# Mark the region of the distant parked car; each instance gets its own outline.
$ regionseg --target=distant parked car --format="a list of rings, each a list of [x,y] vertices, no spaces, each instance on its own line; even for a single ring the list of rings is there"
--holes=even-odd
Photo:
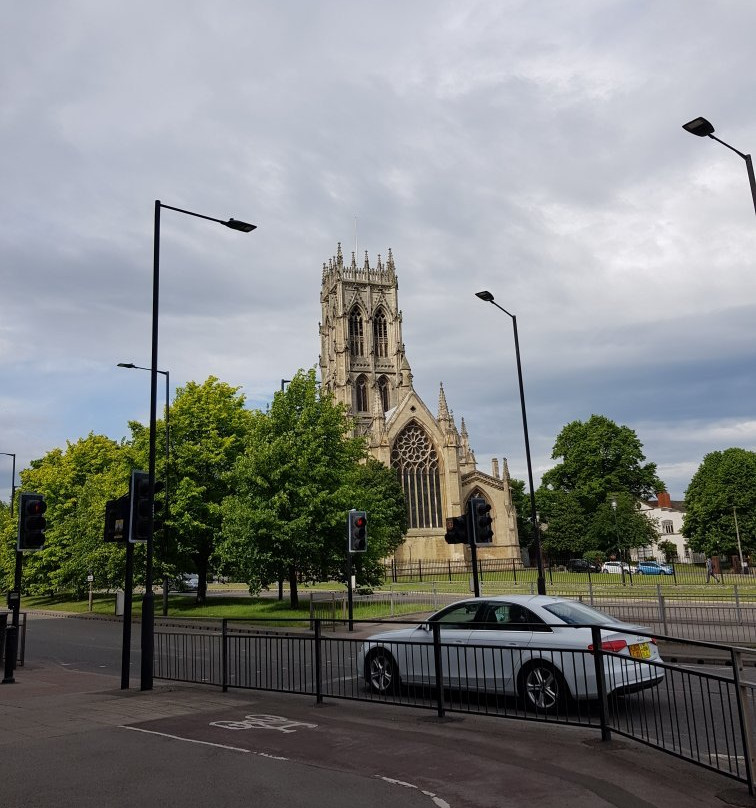
[[[196,592],[198,589],[198,575],[194,573],[183,573],[174,580],[171,587],[173,591],[184,592]]]
[[[627,575],[633,571],[627,563],[616,561],[608,561],[603,563],[601,570],[602,573],[616,574],[621,575],[624,567],[624,571]]]
[[[584,559],[571,559],[567,562],[566,567],[567,571],[572,572],[600,572],[600,568],[598,564]]]
[[[639,561],[637,570],[639,574],[660,575],[660,574],[673,575],[674,571],[672,565],[663,565],[655,561]]]

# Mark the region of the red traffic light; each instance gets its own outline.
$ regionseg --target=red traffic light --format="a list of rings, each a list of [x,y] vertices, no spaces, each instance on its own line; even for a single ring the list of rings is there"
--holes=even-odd
[[[39,516],[45,513],[47,508],[46,503],[40,499],[33,500],[26,503],[25,510],[26,515],[33,516]]]
[[[361,528],[365,527],[366,523],[366,521],[365,517],[360,516],[355,519],[355,526],[359,528]]]

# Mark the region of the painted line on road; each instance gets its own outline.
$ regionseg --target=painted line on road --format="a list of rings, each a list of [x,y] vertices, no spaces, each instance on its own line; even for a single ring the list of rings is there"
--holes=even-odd
[[[430,797],[433,803],[440,808],[451,808],[450,804],[433,793],[429,791],[421,789],[417,786],[411,783],[380,775],[375,775],[376,778],[393,785],[397,785],[405,788],[417,790],[424,795]]]
[[[120,725],[120,728],[164,737],[185,742],[208,746],[233,751],[251,754],[270,759],[288,761],[289,758],[256,751],[244,748],[227,745],[179,736],[172,734],[126,725]]]

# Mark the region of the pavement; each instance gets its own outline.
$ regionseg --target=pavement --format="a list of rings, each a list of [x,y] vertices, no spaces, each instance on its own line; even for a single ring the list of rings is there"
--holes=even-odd
[[[442,719],[419,710],[368,703],[332,700],[317,706],[311,697],[259,691],[222,691],[213,687],[156,682],[152,691],[121,690],[116,677],[71,669],[54,662],[29,660],[15,672],[15,683],[0,685],[0,804],[3,808],[130,807],[139,798],[164,806],[195,804],[327,808],[359,804],[362,808],[390,804],[412,808],[544,808],[710,808],[723,805],[756,806],[745,785],[620,737],[603,743],[595,730],[465,715]]]

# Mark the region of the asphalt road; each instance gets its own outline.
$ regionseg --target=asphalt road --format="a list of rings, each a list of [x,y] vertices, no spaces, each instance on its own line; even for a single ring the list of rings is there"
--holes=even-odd
[[[419,808],[496,808],[544,805],[635,808],[712,805],[719,783],[725,792],[730,781],[650,749],[620,740],[601,746],[596,730],[514,721],[492,721],[490,717],[454,714],[440,723],[431,710],[409,710],[372,703],[329,700],[318,709],[312,697],[239,689],[223,695],[218,688],[185,689],[183,694],[209,694],[193,709],[160,710],[160,702],[141,699],[184,698],[180,687],[157,682],[154,694],[138,693],[139,623],[132,636],[132,699],[120,697],[121,622],[114,621],[30,616],[27,641],[27,667],[17,670],[18,684],[0,690],[0,710],[5,709],[5,728],[0,727],[0,744],[6,768],[0,783],[0,804],[5,808],[48,808],[52,806],[132,806],[136,800],[148,800],[164,806],[199,804],[297,808],[303,806],[382,808],[387,804]],[[93,705],[95,685],[77,702],[73,696],[53,704],[44,686],[32,707],[52,722],[54,712],[68,709],[68,725],[59,721],[38,734],[25,722],[17,735],[9,727],[16,712],[7,703],[45,666],[103,684],[105,705]],[[116,704],[124,712],[133,703],[133,714],[107,727],[103,715]],[[276,660],[279,670],[295,664],[292,658]],[[351,680],[349,685],[364,691],[363,683]],[[343,676],[351,676],[345,659]]]

